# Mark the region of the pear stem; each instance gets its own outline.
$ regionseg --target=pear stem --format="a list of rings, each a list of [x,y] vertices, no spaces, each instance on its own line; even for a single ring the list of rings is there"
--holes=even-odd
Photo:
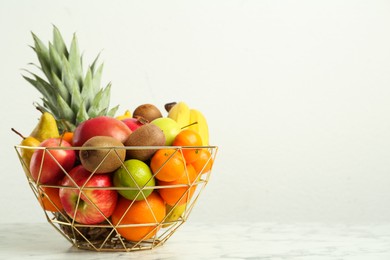
[[[42,114],[46,111],[43,111],[43,110],[35,101],[34,104],[33,104],[38,111],[40,111]]]
[[[19,132],[13,128],[11,128],[12,131],[24,139],[26,139],[26,137],[24,136]]]

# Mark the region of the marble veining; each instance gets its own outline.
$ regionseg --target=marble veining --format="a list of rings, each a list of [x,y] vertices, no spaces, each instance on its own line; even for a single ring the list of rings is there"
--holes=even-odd
[[[242,259],[303,260],[307,259],[314,260],[336,259],[349,260],[381,260],[390,259],[390,224],[354,225],[300,224],[260,223],[205,224],[188,222],[181,227],[165,244],[152,250],[126,253],[96,252],[82,250],[75,248],[47,223],[5,224],[0,225],[0,259],[37,259],[41,260],[72,259],[94,260],[105,259],[221,259],[237,260]]]

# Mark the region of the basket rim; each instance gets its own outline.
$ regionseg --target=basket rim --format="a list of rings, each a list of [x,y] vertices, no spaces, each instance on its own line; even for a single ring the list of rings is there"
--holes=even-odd
[[[195,180],[194,182],[187,184],[173,184],[165,185],[143,186],[139,187],[141,188],[136,187],[114,186],[106,187],[90,186],[86,187],[68,186],[59,185],[45,184],[40,184],[33,180],[30,180],[30,182],[36,185],[38,189],[46,188],[61,189],[70,189],[87,191],[90,190],[113,190],[120,191],[118,190],[128,191],[132,191],[153,190],[159,189],[176,188],[190,188],[198,185],[204,183],[208,182],[207,181],[203,179],[198,179],[200,180]]]
[[[137,149],[138,150],[159,149],[216,149],[219,147],[215,145],[199,146],[88,146],[90,147],[76,146],[64,147],[60,146],[50,147],[36,146],[14,145],[15,148],[25,149],[42,150],[89,150],[110,149],[118,149],[133,150]]]

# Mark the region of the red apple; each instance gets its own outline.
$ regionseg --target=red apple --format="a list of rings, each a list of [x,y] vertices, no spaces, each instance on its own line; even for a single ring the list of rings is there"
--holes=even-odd
[[[74,131],[73,140],[73,145],[76,147],[82,146],[87,140],[95,136],[110,136],[115,138],[123,143],[125,142],[131,133],[131,131],[124,122],[115,118],[106,116],[98,116],[100,117],[93,118],[85,121],[78,125]]]
[[[59,180],[61,180],[66,173],[63,171],[68,171],[72,169],[75,163],[76,159],[76,154],[74,150],[66,149],[37,149],[33,154],[31,159],[30,166],[30,171],[33,179],[39,183],[44,184],[57,184]],[[72,146],[68,142],[59,138],[50,138],[42,142],[39,146],[44,147],[63,147],[67,148]]]
[[[118,196],[117,191],[110,189],[101,189],[103,188],[112,186],[111,176],[107,174],[98,174],[91,176],[92,173],[87,170],[80,165],[72,169],[67,176],[66,175],[60,184],[65,187],[60,188],[59,195],[63,208],[68,215],[77,222],[83,224],[97,224],[102,222],[111,216],[115,208]],[[81,190],[78,188],[85,187]]]
[[[129,128],[133,133],[137,128],[138,128],[143,125],[147,123],[146,119],[138,118],[127,118],[122,120]]]

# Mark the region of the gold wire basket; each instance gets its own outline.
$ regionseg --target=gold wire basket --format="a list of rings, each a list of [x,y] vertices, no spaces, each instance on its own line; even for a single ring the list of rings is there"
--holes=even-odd
[[[29,185],[43,210],[45,216],[48,222],[76,248],[97,251],[122,251],[126,252],[142,250],[149,250],[164,244],[184,222],[186,222],[200,194],[208,183],[212,168],[211,166],[215,159],[218,147],[214,146],[188,147],[169,146],[139,147],[90,147],[86,148],[82,147],[33,147],[16,145],[15,149],[26,176]],[[62,168],[52,155],[51,151],[68,149],[77,151],[85,149],[92,150],[98,150],[103,149],[107,150],[107,155],[102,161],[107,157],[110,152],[114,152],[118,156],[118,149],[135,150],[152,149],[156,150],[161,149],[174,149],[183,156],[184,149],[204,149],[209,152],[210,157],[203,167],[194,181],[187,184],[165,185],[160,185],[156,182],[155,186],[131,187],[105,187],[107,188],[78,186],[74,187],[55,185],[39,184],[39,176],[36,181],[32,177],[29,167],[22,155],[26,150],[43,150],[43,155],[41,163],[41,171],[45,157],[52,157],[60,167],[63,172],[64,176],[70,177],[69,172]],[[105,217],[96,204],[92,202],[104,217],[104,221],[98,224],[84,224],[78,223],[67,214],[64,210],[59,207],[57,202],[46,193],[46,189],[61,189],[72,188],[77,190],[81,195],[93,189],[124,190],[136,190],[139,194],[148,189],[153,189],[153,192],[159,193],[159,189],[165,189],[186,188],[179,200],[167,209],[165,217],[160,221],[149,222],[145,223],[118,224],[114,225],[110,217]],[[130,228],[144,228],[148,226],[148,232],[143,239],[136,241],[131,241],[124,238],[117,229]],[[174,219],[167,217],[181,206],[177,203],[185,198],[187,202],[182,207],[180,216]],[[49,204],[50,207],[43,207],[44,203]],[[149,208],[152,215],[154,215],[153,210]],[[187,167],[184,173],[188,175]],[[152,178],[157,174],[158,170],[154,174]],[[128,210],[133,206],[132,202]],[[92,172],[91,176],[96,173]],[[118,193],[118,198],[121,197]]]

